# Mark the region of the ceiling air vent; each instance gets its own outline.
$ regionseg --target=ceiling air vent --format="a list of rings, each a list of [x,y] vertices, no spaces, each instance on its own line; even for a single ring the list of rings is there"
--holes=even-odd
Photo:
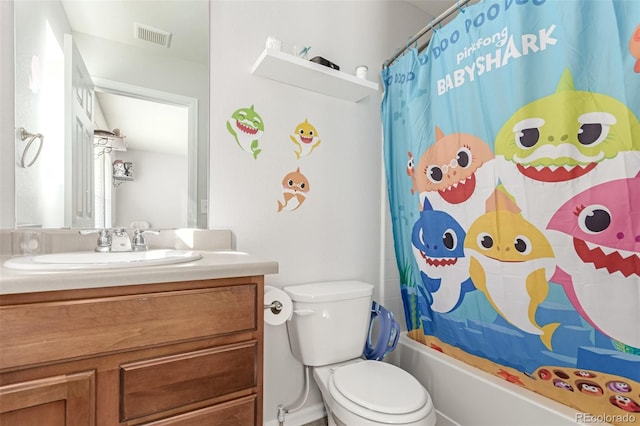
[[[142,40],[164,47],[169,47],[171,40],[172,34],[169,32],[154,28],[147,25],[141,24],[136,22],[134,25],[134,38]]]

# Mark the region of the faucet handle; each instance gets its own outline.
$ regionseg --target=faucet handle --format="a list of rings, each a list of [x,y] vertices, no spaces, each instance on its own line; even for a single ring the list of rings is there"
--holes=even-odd
[[[135,229],[133,238],[132,239],[132,251],[146,251],[148,248],[145,241],[144,236],[145,233],[155,234],[157,235],[161,232],[157,231],[148,229]]]
[[[160,232],[156,230],[148,229],[142,229],[138,228],[134,230],[134,236],[137,235],[142,235],[146,233],[154,234],[156,235],[160,234]]]
[[[82,229],[77,232],[82,235],[99,234],[105,233],[105,231],[107,232],[110,230],[104,229]]]
[[[105,228],[106,229],[83,229],[78,231],[82,235],[88,235],[96,233],[98,234],[97,245],[94,251],[101,252],[109,252],[111,249],[111,234],[110,230]]]

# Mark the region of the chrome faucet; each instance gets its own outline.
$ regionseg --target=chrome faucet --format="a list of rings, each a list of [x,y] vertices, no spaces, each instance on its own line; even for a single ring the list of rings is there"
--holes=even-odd
[[[134,236],[130,239],[126,229],[122,228],[112,229],[99,229],[79,230],[80,235],[98,234],[97,245],[94,251],[101,252],[115,252],[138,251],[146,251],[148,248],[143,234],[149,233],[158,235],[159,231],[144,229],[135,229]]]
[[[93,229],[91,230],[81,230],[78,232],[82,235],[87,235],[96,233],[98,234],[97,245],[95,249],[96,252],[107,252],[111,251],[112,240],[111,233],[109,229]]]
[[[160,232],[152,230],[148,230],[136,229],[133,236],[132,241],[132,251],[146,251],[148,248],[144,236],[145,233],[158,234]]]

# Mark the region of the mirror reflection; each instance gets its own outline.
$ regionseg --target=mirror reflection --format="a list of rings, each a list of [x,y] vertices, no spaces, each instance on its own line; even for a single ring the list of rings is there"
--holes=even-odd
[[[16,128],[24,128],[26,137],[16,142],[16,227],[77,228],[102,227],[152,228],[207,227],[209,64],[209,6],[206,0],[179,1],[48,0],[15,2]]]

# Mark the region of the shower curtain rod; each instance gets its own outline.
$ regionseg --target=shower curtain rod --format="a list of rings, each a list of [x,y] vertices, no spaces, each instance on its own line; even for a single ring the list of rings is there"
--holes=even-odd
[[[407,41],[407,44],[391,56],[383,65],[383,69],[389,66],[407,50],[409,49],[409,46],[418,40],[430,31],[432,31],[434,26],[439,24],[447,18],[473,0],[456,0],[458,1],[433,20]],[[429,39],[425,43],[418,48],[418,52],[422,51],[429,45]]]

